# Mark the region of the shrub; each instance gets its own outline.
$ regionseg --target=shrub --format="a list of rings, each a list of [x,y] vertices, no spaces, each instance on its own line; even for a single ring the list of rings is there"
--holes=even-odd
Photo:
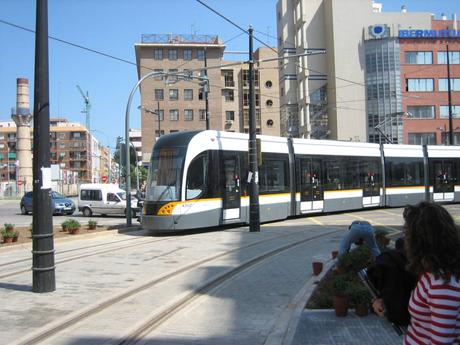
[[[4,223],[4,229],[9,232],[13,231],[14,227],[14,224],[8,223]]]
[[[9,238],[14,238],[15,236],[14,237],[14,232],[8,231],[5,229],[1,231],[1,234],[4,239]],[[19,236],[19,233],[18,234]]]
[[[348,295],[348,289],[351,283],[353,278],[352,278],[351,274],[339,274],[334,277],[333,282],[333,294],[336,295]]]
[[[97,221],[93,220],[89,220],[88,223],[89,230],[90,229],[95,229],[97,226]]]
[[[370,303],[371,299],[371,295],[367,288],[359,281],[355,282],[354,282],[349,286],[348,291],[349,296],[351,300],[355,305],[359,304],[363,305],[367,305]]]
[[[341,257],[338,262],[338,266],[346,272],[356,272],[368,266],[372,260],[372,255],[370,249],[365,245],[361,245]]]
[[[64,228],[64,227],[69,230],[73,230],[78,229],[82,226],[80,224],[77,220],[73,219],[68,219],[62,223],[63,230]]]

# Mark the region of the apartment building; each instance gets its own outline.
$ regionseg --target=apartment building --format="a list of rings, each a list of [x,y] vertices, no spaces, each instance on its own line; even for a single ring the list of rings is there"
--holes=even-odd
[[[107,149],[101,145],[97,139],[81,124],[69,122],[63,118],[50,118],[50,156],[51,164],[57,164],[63,169],[78,173],[78,182],[102,182],[107,179],[109,167],[109,154]],[[12,121],[0,122],[0,172],[1,182],[16,180],[21,180],[21,176],[17,176],[16,142],[17,144],[16,131],[16,124]],[[33,148],[33,128],[31,128],[31,144]]]
[[[226,49],[217,36],[199,35],[142,35],[142,42],[135,45],[139,79],[148,73],[155,72],[159,75],[145,80],[141,86],[142,119],[141,123],[142,145],[142,159],[144,163],[149,162],[151,151],[154,143],[159,136],[179,131],[202,130],[206,129],[206,102],[201,77],[205,75],[205,63],[209,80],[208,105],[209,129],[221,130],[247,133],[249,129],[249,97],[248,66],[242,61],[234,61],[222,60]],[[269,135],[280,135],[278,76],[276,61],[264,61],[257,65],[255,74],[257,132]],[[264,60],[277,58],[276,49],[260,48],[254,52],[254,60]],[[160,75],[167,72],[168,76]]]
[[[417,75],[416,70],[421,67],[411,62],[406,63],[406,53],[416,53],[431,50],[435,55],[441,48],[434,37],[409,37],[400,35],[401,30],[435,31],[439,24],[445,29],[450,25],[451,35],[440,37],[444,43],[450,42],[454,51],[458,51],[458,32],[453,22],[434,20],[432,13],[411,13],[404,5],[399,12],[382,12],[382,5],[369,0],[278,0],[277,7],[278,41],[279,55],[285,57],[319,49],[327,50],[324,56],[315,54],[298,58],[285,59],[280,66],[281,134],[285,134],[290,127],[295,136],[313,138],[326,138],[344,140],[379,142],[391,141],[395,143],[420,142],[415,133],[425,133],[425,129],[416,130],[414,126],[424,126],[422,121],[405,120],[403,115],[417,106],[417,96],[423,105],[423,99],[446,95],[428,94],[429,90],[419,91],[412,89],[412,84],[424,82],[409,80],[409,90],[406,79],[440,79],[446,66],[433,59],[432,65],[442,65],[426,68]],[[452,75],[458,75],[454,67]],[[430,77],[423,77],[431,74],[430,69],[434,74]],[[414,133],[409,140],[409,132]],[[426,48],[426,44],[431,45],[430,49]],[[403,128],[407,122],[407,131]]]

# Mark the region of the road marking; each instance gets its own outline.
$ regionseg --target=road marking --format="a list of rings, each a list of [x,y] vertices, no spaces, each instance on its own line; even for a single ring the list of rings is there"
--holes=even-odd
[[[308,218],[306,219],[308,219],[314,223],[321,226],[325,226],[324,223],[321,222],[315,218],[310,218],[312,217]]]

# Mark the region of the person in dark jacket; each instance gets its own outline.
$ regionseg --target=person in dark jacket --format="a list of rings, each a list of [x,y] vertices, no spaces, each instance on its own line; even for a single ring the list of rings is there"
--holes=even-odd
[[[407,260],[405,251],[403,238],[399,238],[396,242],[395,250],[389,250],[376,257],[375,261],[369,266],[367,271],[369,279],[380,293],[380,298],[373,302],[374,311],[380,316],[384,316],[392,323],[398,326],[408,326],[410,318],[408,310],[408,305],[411,292],[414,288],[417,282],[417,276],[409,272],[406,268]]]

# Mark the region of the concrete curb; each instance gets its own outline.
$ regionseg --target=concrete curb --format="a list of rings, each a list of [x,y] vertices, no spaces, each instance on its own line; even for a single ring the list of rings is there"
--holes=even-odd
[[[305,307],[307,301],[316,287],[315,283],[321,280],[324,276],[332,267],[337,260],[330,260],[326,262],[323,270],[319,276],[312,276],[306,280],[304,286],[299,291],[282,313],[277,321],[275,326],[271,331],[264,343],[264,345],[290,345],[293,341],[298,324],[301,318],[301,314]]]

